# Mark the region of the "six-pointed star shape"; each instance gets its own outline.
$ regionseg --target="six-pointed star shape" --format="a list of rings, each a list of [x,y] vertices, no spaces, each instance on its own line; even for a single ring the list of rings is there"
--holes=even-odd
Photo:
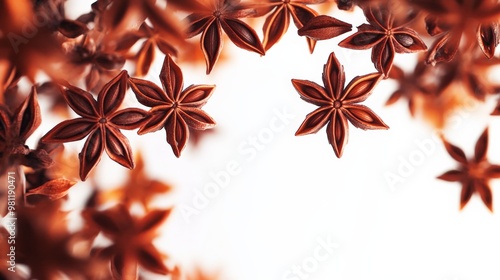
[[[293,85],[300,95],[305,101],[321,107],[307,115],[305,119],[297,131],[296,135],[303,135],[315,133],[320,129],[327,124],[327,135],[337,157],[342,157],[343,149],[348,139],[348,120],[355,126],[362,129],[388,129],[388,126],[369,108],[363,105],[357,104],[366,100],[382,76],[378,73],[374,73],[362,76],[357,76],[344,88],[345,79],[343,67],[338,61],[334,53],[331,53],[327,63],[324,67],[323,78],[324,87],[310,81],[292,79]]]
[[[79,155],[80,161],[80,176],[81,180],[85,180],[89,172],[96,166],[100,159],[103,151],[105,150],[110,158],[121,165],[130,169],[134,167],[131,148],[128,140],[120,131],[120,129],[134,129],[139,127],[147,114],[145,111],[137,108],[130,108],[118,110],[122,103],[127,89],[127,72],[123,71],[105,85],[99,93],[96,101],[90,93],[76,87],[70,85],[66,85],[66,90],[61,91],[69,106],[81,117],[74,119],[63,121],[50,130],[46,135],[42,137],[42,142],[62,143],[80,140],[88,136],[83,148]]]

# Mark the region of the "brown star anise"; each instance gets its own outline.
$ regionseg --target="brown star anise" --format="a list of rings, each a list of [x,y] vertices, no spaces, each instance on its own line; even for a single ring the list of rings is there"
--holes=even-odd
[[[103,34],[96,31],[91,31],[79,40],[73,42],[69,42],[66,44],[67,50],[67,54],[69,58],[69,64],[65,68],[68,74],[70,82],[76,82],[80,81],[82,73],[85,73],[85,81],[87,90],[92,91],[96,91],[100,90],[104,83],[115,76],[125,63],[125,58],[111,50],[106,49],[103,45],[103,41],[99,38],[103,38]],[[76,79],[70,77],[74,75]]]
[[[276,43],[280,40],[282,36],[286,33],[290,23],[290,17],[292,17],[294,23],[297,28],[298,29],[302,28],[306,23],[318,15],[316,11],[305,5],[318,4],[326,1],[324,0],[266,0],[265,2],[256,4],[259,9],[263,9],[267,12],[270,12],[265,21],[263,28],[264,37],[263,41],[264,49],[267,51]],[[316,41],[312,37],[307,37],[310,52],[312,53],[315,47]]]
[[[298,34],[301,36],[306,36],[315,40],[325,40],[330,39],[345,33],[351,31],[352,25],[344,22],[332,17],[325,15],[320,15],[313,18],[306,23],[303,27],[298,30]]]
[[[13,114],[7,106],[0,105],[0,174],[4,173],[6,168],[13,165],[21,164],[36,169],[47,167],[52,164],[52,160],[46,151],[42,149],[33,150],[26,146],[25,142],[38,127],[41,122],[41,115],[36,92],[36,88],[32,87],[31,93],[17,108]]]
[[[193,13],[186,18],[188,26],[187,29],[187,37],[191,38],[201,33],[201,47],[204,53],[207,67],[206,73],[209,74],[212,70],[219,57],[223,46],[222,41],[222,29],[232,42],[240,48],[260,54],[264,55],[265,51],[254,29],[250,26],[239,19],[256,14],[256,10],[241,5],[239,0],[210,0],[203,4],[203,9]]]
[[[84,243],[86,238],[77,233],[68,231],[68,214],[60,210],[61,205],[61,201],[53,201],[42,203],[28,207],[16,207],[17,221],[16,225],[17,227],[15,244],[16,254],[16,261],[20,264],[27,265],[30,269],[30,279],[83,279],[82,275],[84,271],[90,268],[88,260],[85,256],[85,249],[75,245]]]
[[[139,40],[144,38],[145,39],[135,57],[136,65],[135,76],[145,76],[148,72],[155,58],[155,48],[157,47],[162,53],[166,55],[168,54],[176,56],[177,52],[176,48],[167,40],[153,28],[146,23],[144,23],[140,26],[139,30],[128,33],[117,43],[117,51],[127,51]]]
[[[189,137],[189,127],[194,129],[201,130],[207,129],[215,126],[215,121],[200,108],[205,105],[214,90],[215,86],[205,85],[192,85],[183,90],[183,76],[181,70],[175,63],[170,56],[166,55],[161,72],[159,76],[163,86],[164,91],[152,82],[135,78],[130,78],[131,87],[140,103],[151,108],[148,113],[148,117],[137,133],[144,134],[157,131],[164,127],[167,135],[167,141],[170,145],[175,155],[179,157]]]
[[[103,233],[103,235],[110,239],[112,243],[110,246],[103,248],[98,248],[96,252],[96,257],[107,259],[109,262],[112,274],[114,279],[137,279],[139,265],[143,268],[154,273],[166,275],[171,271],[163,264],[164,255],[160,253],[152,243],[157,234],[158,229],[169,216],[171,209],[163,210],[151,210],[144,216],[139,218],[131,215],[128,209],[121,204],[103,211],[97,211],[93,209],[86,210],[83,215],[88,224],[92,225]]]
[[[357,32],[340,42],[338,46],[359,50],[372,48],[372,54],[371,58],[377,70],[387,77],[391,69],[395,53],[410,53],[427,50],[427,48],[425,44],[414,30],[404,26],[404,24],[395,20],[395,16],[387,6],[382,5],[377,7],[369,6],[363,9],[366,18],[369,23],[360,25]]]
[[[374,73],[362,76],[355,77],[344,90],[345,77],[343,68],[332,51],[329,57],[327,64],[325,64],[323,74],[323,81],[325,88],[313,82],[305,80],[292,80],[293,85],[303,99],[308,102],[321,107],[307,115],[305,119],[297,131],[296,135],[303,135],[315,133],[328,123],[327,128],[327,135],[337,157],[342,157],[343,149],[348,139],[348,119],[355,127],[363,129],[388,129],[388,127],[372,110],[365,106],[356,103],[365,101],[369,96],[381,77],[380,73]]]
[[[460,209],[462,209],[468,202],[474,193],[478,193],[484,203],[490,211],[493,211],[493,202],[491,189],[489,183],[490,179],[496,178],[500,178],[500,165],[492,164],[487,160],[488,138],[488,129],[487,127],[476,142],[474,156],[472,159],[468,160],[463,150],[447,141],[443,138],[443,142],[446,149],[450,156],[458,162],[461,165],[456,169],[448,171],[438,177],[439,179],[451,182],[459,182],[462,184],[462,188],[460,200]]]
[[[90,93],[68,84],[62,93],[68,104],[81,117],[75,119],[63,121],[49,131],[42,139],[43,142],[62,143],[80,140],[88,136],[84,146],[79,156],[80,160],[80,176],[81,180],[85,180],[89,172],[96,166],[100,159],[103,151],[105,150],[111,159],[125,167],[129,168],[133,168],[133,163],[132,152],[128,140],[120,131],[120,129],[134,129],[139,127],[147,114],[144,110],[133,108],[118,110],[125,96],[127,88],[127,72],[123,71],[104,86],[100,92],[96,101]]]
[[[500,41],[498,16],[500,15],[500,6],[496,0],[461,0],[421,0],[414,3],[430,13],[425,20],[428,33],[432,36],[440,36],[434,43],[428,52],[427,63],[434,64],[441,62],[448,62],[452,60],[457,52],[461,47],[461,41],[467,50],[472,45],[479,46],[482,51],[487,58],[493,57],[496,47]]]

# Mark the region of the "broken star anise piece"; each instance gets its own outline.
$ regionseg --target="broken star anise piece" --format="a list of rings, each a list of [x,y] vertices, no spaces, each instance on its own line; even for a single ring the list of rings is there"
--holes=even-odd
[[[62,93],[69,106],[82,117],[70,120],[66,120],[60,123],[53,128],[42,138],[42,142],[51,143],[62,143],[80,140],[88,136],[84,146],[79,156],[80,160],[80,176],[81,180],[85,180],[89,172],[96,166],[100,159],[103,151],[105,150],[110,158],[121,165],[128,168],[134,168],[132,153],[128,140],[120,131],[120,129],[134,129],[139,127],[147,114],[144,110],[133,108],[118,110],[125,96],[127,88],[127,72],[123,71],[105,85],[100,92],[96,101],[90,93],[68,84]]]
[[[160,77],[164,90],[163,90],[153,83],[149,81],[135,78],[130,78],[131,87],[140,103],[151,108],[148,113],[148,117],[137,133],[144,134],[157,131],[164,127],[167,135],[167,141],[170,145],[176,157],[179,157],[189,137],[189,128],[200,130],[204,130],[215,126],[215,122],[210,116],[200,109],[209,99],[215,87],[210,85],[192,85],[183,90],[183,76],[181,70],[175,63],[170,56],[166,55],[161,72]]]
[[[465,155],[462,149],[450,143],[443,138],[443,142],[446,149],[450,156],[458,162],[461,165],[456,169],[448,171],[438,177],[438,179],[444,180],[450,182],[459,182],[462,184],[462,188],[460,200],[460,210],[467,204],[474,193],[478,193],[484,203],[490,211],[493,211],[493,202],[491,189],[489,183],[490,179],[496,178],[500,178],[500,165],[492,164],[487,160],[488,138],[488,128],[486,128],[477,141],[473,158],[468,160]]]
[[[308,114],[296,133],[297,136],[315,133],[324,126],[327,125],[327,135],[337,157],[342,157],[343,149],[348,139],[348,119],[355,127],[363,129],[388,129],[388,127],[372,110],[365,106],[356,103],[365,101],[369,96],[381,77],[380,73],[374,73],[362,76],[355,77],[344,90],[345,77],[343,67],[338,61],[334,53],[331,53],[327,63],[324,67],[323,78],[324,87],[310,81],[304,80],[292,80],[293,85],[303,99],[308,102],[321,107]]]
[[[425,44],[414,30],[407,27],[395,20],[395,16],[387,6],[383,5],[377,8],[370,6],[364,9],[364,13],[369,23],[360,25],[357,32],[340,42],[339,46],[347,48],[360,50],[372,48],[372,54],[371,58],[377,70],[383,74],[387,78],[393,63],[395,53],[409,53],[425,51],[427,48]]]
[[[255,30],[250,26],[239,19],[253,15],[257,12],[255,10],[241,5],[238,0],[210,0],[203,4],[203,9],[195,12],[188,16],[186,19],[188,25],[186,33],[188,38],[193,37],[201,33],[201,47],[205,56],[207,68],[206,73],[209,74],[212,70],[220,55],[223,46],[222,41],[222,29],[232,42],[240,48],[260,54],[264,55],[265,51]]]

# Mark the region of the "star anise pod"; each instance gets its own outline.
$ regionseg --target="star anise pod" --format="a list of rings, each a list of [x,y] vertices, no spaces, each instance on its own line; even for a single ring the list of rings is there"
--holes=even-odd
[[[156,5],[156,0],[122,0],[118,1],[106,0],[97,0],[92,6],[93,14],[95,18],[94,21],[97,29],[106,33],[106,40],[110,42],[114,42],[135,27],[139,26],[147,19],[151,22],[155,29],[163,35],[167,39],[181,42],[184,36],[181,25],[170,6],[170,4],[166,9],[162,9]]]
[[[427,48],[425,44],[414,30],[404,26],[406,24],[395,20],[395,16],[387,6],[382,5],[377,7],[369,6],[363,9],[366,18],[369,23],[360,25],[357,32],[340,42],[338,46],[359,50],[372,48],[372,54],[371,58],[377,70],[387,77],[391,69],[395,53],[412,53],[426,50]]]
[[[223,42],[222,31],[224,31],[229,38],[237,47],[263,55],[265,54],[265,50],[258,36],[253,28],[239,19],[256,14],[256,10],[241,5],[239,0],[210,0],[203,3],[203,8],[189,15],[186,19],[188,25],[186,33],[188,39],[201,33],[201,49],[204,51],[207,68],[207,75],[211,72],[219,57],[223,46]]]
[[[325,40],[330,39],[345,33],[351,31],[352,25],[344,22],[332,17],[325,15],[319,15],[309,20],[303,27],[298,30],[298,34],[301,36],[306,36],[315,40]]]
[[[84,146],[79,156],[80,160],[80,176],[81,180],[85,180],[89,172],[96,166],[100,159],[103,151],[105,150],[110,158],[121,165],[128,168],[133,168],[133,163],[132,152],[128,140],[120,131],[120,129],[134,129],[140,126],[147,113],[143,110],[135,108],[130,108],[118,110],[125,96],[127,88],[127,72],[123,71],[104,86],[100,92],[96,101],[90,93],[71,85],[66,85],[66,90],[61,91],[69,106],[81,117],[75,119],[63,121],[50,130],[42,139],[43,142],[50,143],[62,143],[80,140],[88,136]]]
[[[103,34],[93,31],[86,35],[78,41],[66,43],[67,49],[67,55],[69,58],[69,65],[64,69],[67,70],[67,78],[65,79],[75,83],[80,80],[81,73],[85,73],[85,82],[87,90],[92,91],[100,90],[104,83],[118,74],[118,71],[122,68],[125,63],[125,58],[121,55],[116,53],[112,50],[106,49],[103,45],[103,41],[101,40],[96,41],[93,37],[101,37]],[[74,75],[77,79],[72,79]]]
[[[439,179],[451,182],[459,182],[462,184],[462,188],[460,200],[460,210],[467,204],[474,193],[478,193],[484,203],[490,211],[493,211],[493,202],[491,189],[489,183],[490,180],[494,178],[500,178],[500,165],[492,164],[487,160],[488,140],[488,128],[486,128],[477,141],[475,147],[475,152],[473,158],[468,159],[462,149],[450,143],[442,137],[444,145],[449,155],[459,163],[459,167],[456,169],[448,171],[438,177]]]
[[[16,243],[15,241],[16,255],[16,263],[27,265],[30,269],[30,275],[29,279],[82,279],[83,271],[91,268],[83,250],[75,245],[84,241],[83,236],[76,233],[69,232],[67,222],[68,220],[67,213],[60,211],[61,204],[60,201],[51,201],[28,207],[16,207],[17,220]]]
[[[17,269],[14,271],[8,269],[12,269],[10,260],[10,256],[12,253],[10,249],[10,244],[13,241],[9,241],[10,233],[2,226],[0,226],[0,279],[18,280],[22,280],[27,279],[27,276],[22,273]]]
[[[164,90],[160,89],[157,85],[149,81],[135,78],[130,78],[131,87],[140,103],[151,108],[148,113],[148,117],[137,133],[144,134],[157,131],[165,127],[167,137],[167,141],[170,145],[176,157],[179,157],[189,137],[189,128],[200,130],[204,130],[215,126],[215,121],[200,108],[206,104],[216,86],[204,85],[192,85],[183,90],[183,76],[181,70],[175,63],[170,56],[166,55],[161,72],[159,76],[163,86]]]
[[[127,208],[120,204],[103,211],[97,211],[93,209],[86,210],[83,214],[84,218],[88,223],[102,232],[105,237],[109,238],[112,243],[110,246],[103,248],[98,248],[96,252],[96,257],[108,259],[112,274],[114,279],[137,279],[138,275],[138,266],[154,273],[167,275],[170,271],[163,262],[164,256],[156,248],[152,243],[157,234],[158,229],[169,216],[171,209],[163,210],[155,210],[149,211],[144,217],[138,217],[132,216]]]
[[[478,45],[487,58],[493,57],[497,46],[500,40],[500,30],[498,17],[500,14],[500,6],[496,0],[440,0],[434,1],[426,0],[414,1],[414,3],[430,13],[425,20],[428,33],[432,36],[440,36],[429,50],[427,59],[428,63],[433,64],[441,62],[448,62],[452,60],[462,44],[467,50],[471,44]]]
[[[327,134],[329,142],[332,146],[337,157],[341,158],[344,147],[348,139],[348,119],[355,127],[363,129],[388,129],[388,127],[372,110],[365,106],[356,103],[365,101],[369,96],[381,77],[380,73],[374,73],[362,76],[356,76],[344,89],[345,77],[343,68],[332,51],[327,62],[324,67],[323,78],[324,87],[310,81],[292,79],[293,85],[303,99],[308,102],[321,107],[308,114],[296,133],[297,136],[315,133],[324,126],[327,125]]]
[[[0,175],[10,166],[21,164],[36,169],[47,167],[52,164],[52,160],[46,151],[42,149],[30,149],[25,143],[32,133],[37,129],[41,122],[41,115],[36,92],[36,87],[32,87],[30,95],[18,106],[16,110],[12,113],[8,107],[0,105]]]
[[[98,193],[98,199],[103,203],[114,201],[118,201],[128,207],[130,207],[138,203],[146,210],[150,208],[150,203],[156,196],[170,192],[172,190],[172,186],[158,180],[153,179],[148,176],[145,167],[144,160],[141,153],[136,154],[135,168],[129,172],[128,179],[125,184],[115,189]]]
[[[318,16],[318,12],[307,6],[310,4],[317,4],[325,2],[325,0],[266,0],[261,3],[257,3],[256,6],[259,9],[263,9],[265,13],[269,13],[266,18],[263,28],[264,37],[263,42],[264,48],[267,52],[274,44],[276,44],[287,31],[290,23],[290,16],[298,30],[301,29],[312,19]],[[315,47],[316,39],[312,37],[307,37],[310,52],[312,53]]]
[[[163,54],[167,55],[167,54],[176,56],[177,52],[176,48],[153,28],[146,23],[144,23],[140,26],[139,30],[128,33],[117,43],[117,51],[129,50],[138,40],[145,38],[145,39],[136,55],[136,65],[135,76],[145,76],[148,72],[155,58],[155,48],[157,47]]]

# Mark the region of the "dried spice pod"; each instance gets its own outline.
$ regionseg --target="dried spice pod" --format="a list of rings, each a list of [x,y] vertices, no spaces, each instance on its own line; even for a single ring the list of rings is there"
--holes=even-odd
[[[434,43],[429,50],[427,59],[428,63],[435,65],[440,62],[449,62],[453,60],[457,52],[462,46],[466,49],[475,44],[479,46],[486,58],[492,58],[500,41],[499,34],[499,24],[500,6],[498,1],[446,1],[442,0],[434,1],[412,1],[413,4],[429,13],[425,20],[428,33],[432,36],[440,36]]]
[[[380,72],[387,78],[392,67],[395,53],[412,53],[427,50],[426,46],[415,31],[395,21],[395,17],[388,6],[384,6],[374,7],[370,6],[364,9],[364,13],[369,23],[360,25],[357,32],[340,42],[339,46],[352,49],[360,50],[372,48],[372,60],[376,69]]]
[[[345,33],[351,31],[352,25],[332,17],[325,15],[320,15],[313,18],[306,23],[303,27],[298,30],[298,34],[301,36],[306,36],[315,40],[325,40],[333,38]]]
[[[148,113],[148,117],[137,133],[144,134],[157,131],[165,127],[167,137],[167,141],[170,145],[176,157],[180,157],[182,151],[189,137],[189,128],[200,130],[204,130],[215,126],[215,121],[206,113],[201,108],[208,100],[212,94],[215,86],[205,85],[192,85],[183,90],[183,76],[181,70],[175,63],[170,56],[166,55],[160,75],[160,79],[163,86],[163,90],[153,83],[148,81],[135,78],[130,78],[131,87],[140,103],[151,108]]]
[[[493,211],[493,201],[492,194],[489,182],[491,179],[500,178],[500,165],[492,164],[487,160],[488,142],[488,128],[486,128],[477,140],[474,151],[474,155],[472,159],[468,159],[462,149],[450,143],[443,137],[443,143],[449,155],[459,163],[459,168],[448,171],[436,178],[450,182],[458,182],[462,184],[462,189],[460,199],[460,209],[463,209],[474,193],[478,193],[486,207],[491,211]]]
[[[63,121],[53,128],[42,137],[42,142],[51,143],[62,143],[80,140],[88,136],[84,146],[80,154],[80,179],[84,181],[87,177],[89,173],[97,164],[100,160],[103,151],[106,151],[110,158],[121,165],[128,168],[133,168],[132,152],[128,140],[120,131],[120,129],[134,129],[139,127],[146,116],[146,111],[135,108],[130,108],[118,110],[122,103],[127,89],[127,71],[122,71],[119,75],[107,83],[99,93],[97,102],[90,93],[68,84],[62,93],[68,104],[81,117],[75,119]]]
[[[193,37],[201,33],[201,48],[204,52],[207,67],[206,71],[207,75],[211,72],[219,57],[223,47],[222,38],[222,31],[224,31],[231,41],[240,48],[263,55],[265,54],[265,50],[257,34],[253,28],[239,19],[256,14],[256,10],[241,5],[236,1],[214,0],[204,4],[202,10],[198,10],[188,16],[185,20],[188,24],[186,34],[187,38]]]
[[[327,62],[324,67],[323,76],[324,87],[310,81],[293,79],[292,84],[303,99],[307,102],[321,107],[308,114],[296,133],[297,136],[315,133],[327,124],[326,132],[329,141],[333,148],[335,153],[338,158],[342,156],[344,148],[348,140],[348,120],[356,127],[363,129],[388,129],[388,126],[369,108],[363,105],[357,104],[366,100],[381,77],[380,73],[376,73],[355,77],[344,89],[345,77],[343,67],[338,61],[334,53],[331,53]]]
[[[157,235],[158,228],[170,215],[172,209],[162,210],[151,210],[145,215],[141,217],[132,216],[127,208],[120,204],[103,211],[98,211],[94,209],[90,209],[82,214],[88,224],[102,232],[102,234],[111,240],[112,244],[107,247],[98,249],[96,257],[109,263],[113,279],[138,279],[138,266],[156,274],[168,275],[170,271],[164,263],[165,256],[156,249],[152,242]]]

